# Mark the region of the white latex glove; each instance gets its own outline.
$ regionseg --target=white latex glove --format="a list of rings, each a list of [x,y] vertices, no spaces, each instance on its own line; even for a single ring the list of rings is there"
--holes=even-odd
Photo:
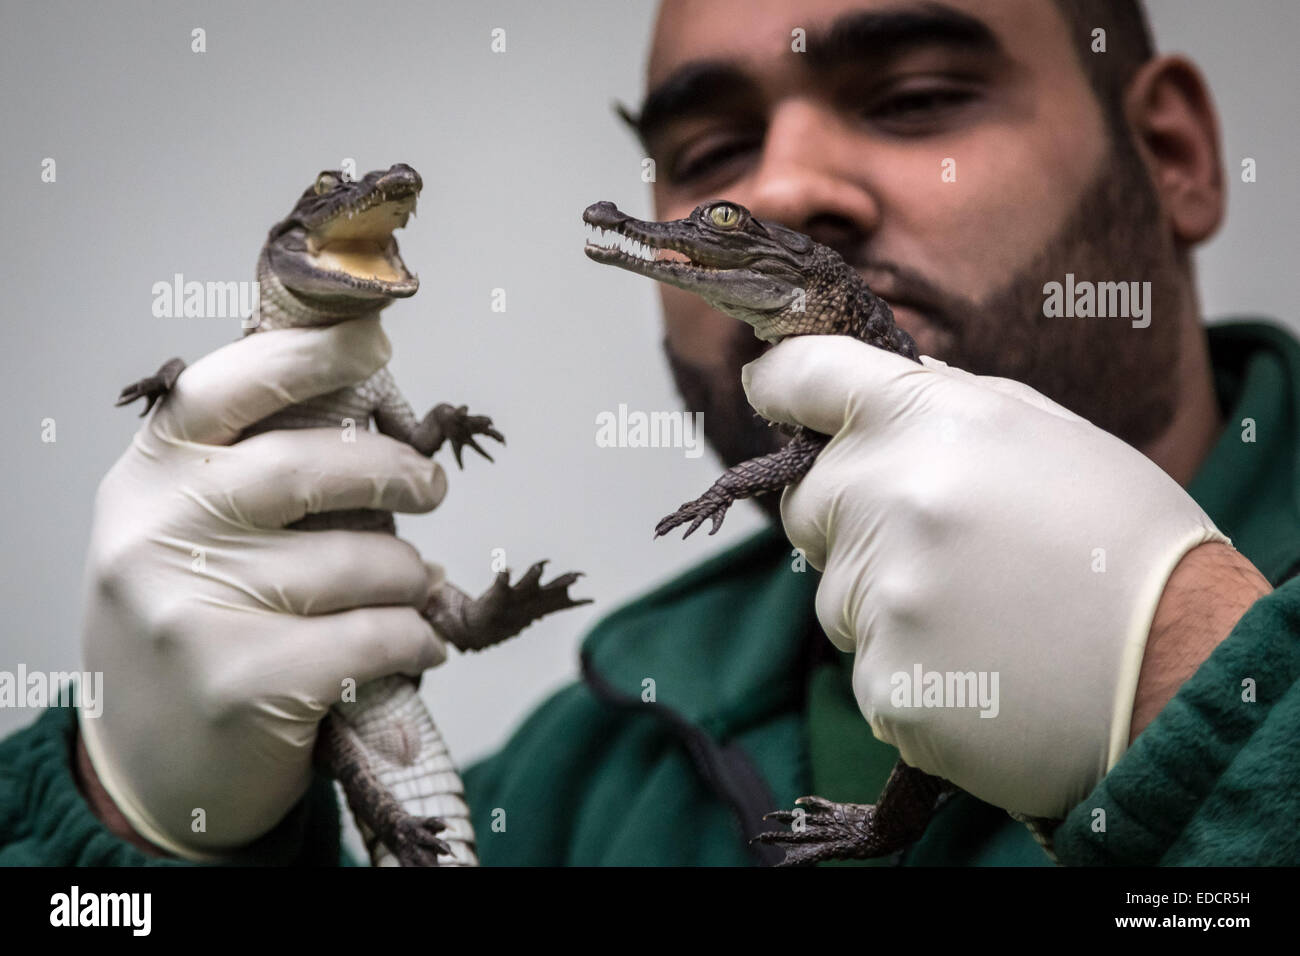
[[[289,531],[283,527],[310,512],[362,507],[407,512],[429,512],[445,495],[446,479],[440,466],[393,439],[358,429],[351,444],[335,428],[268,432],[231,446],[244,427],[289,404],[362,381],[388,361],[390,346],[376,319],[360,319],[329,328],[267,331],[231,343],[186,369],[99,485],[86,568],[83,643],[84,668],[105,674],[102,716],[78,715],[91,763],[108,793],[138,832],[176,855],[211,860],[268,832],[306,792],[318,721],[340,697],[343,679],[368,680],[400,672],[415,675],[446,658],[445,648],[416,609],[426,603],[434,577],[411,545],[389,534],[351,531]],[[194,832],[195,810],[203,810],[207,832]]]
[[[1197,544],[1227,540],[1179,485],[1142,454],[1019,382],[968,374],[927,358],[923,366],[843,336],[807,336],[785,340],[743,370],[746,393],[756,410],[768,420],[802,425],[834,437],[804,479],[784,492],[781,510],[787,536],[823,574],[816,600],[818,619],[836,647],[856,653],[853,691],[876,737],[898,748],[907,763],[951,781],[984,801],[1025,814],[1060,818],[1083,799],[1126,750],[1138,676],[1156,604],[1177,562]],[[923,672],[985,674],[990,707],[916,706],[910,687],[918,667]]]

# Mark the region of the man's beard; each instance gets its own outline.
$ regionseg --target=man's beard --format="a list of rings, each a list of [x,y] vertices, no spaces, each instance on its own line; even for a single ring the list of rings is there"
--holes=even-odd
[[[1177,393],[1184,267],[1164,224],[1155,190],[1127,134],[1112,136],[1112,153],[1093,183],[1084,190],[1064,225],[1036,257],[1004,286],[978,302],[946,289],[909,268],[870,258],[860,245],[836,248],[849,264],[888,289],[886,299],[920,312],[937,333],[934,357],[971,373],[1017,379],[1139,449],[1165,432],[1174,414]],[[675,355],[666,338],[663,345],[676,386],[691,411],[702,411],[704,436],[727,467],[777,450],[789,439],[756,415],[745,396],[739,370],[768,348],[745,322],[736,321],[719,357],[702,364]],[[1045,317],[1045,283],[1065,283],[1068,272],[1080,282],[1151,282],[1147,306],[1148,328],[1134,328],[1129,317]],[[762,495],[755,500],[773,519],[779,516],[779,495]]]

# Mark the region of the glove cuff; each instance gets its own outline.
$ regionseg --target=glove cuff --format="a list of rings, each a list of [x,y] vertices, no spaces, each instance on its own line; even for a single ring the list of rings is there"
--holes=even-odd
[[[1191,550],[1205,543],[1219,542],[1231,545],[1231,540],[1221,533],[1207,516],[1202,515],[1202,522],[1188,530],[1169,552],[1165,561],[1155,568],[1142,589],[1130,627],[1130,636],[1122,649],[1112,708],[1111,730],[1105,772],[1109,773],[1128,749],[1137,687],[1151,629],[1160,599],[1176,567]]]

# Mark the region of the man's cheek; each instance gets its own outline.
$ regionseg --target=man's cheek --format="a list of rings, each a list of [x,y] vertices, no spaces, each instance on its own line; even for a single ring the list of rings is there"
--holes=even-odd
[[[983,156],[979,163],[968,164],[975,179],[967,184],[965,201],[949,226],[948,239],[964,248],[962,281],[968,285],[967,295],[978,300],[998,288],[1035,258],[1061,231],[1088,183],[1079,181],[1080,170],[1072,168],[1064,169],[1046,162],[1041,154],[1026,154],[1026,144],[1018,143],[1003,152],[1005,161],[1014,165],[1009,169],[1000,169],[994,152]]]
[[[980,300],[1001,286],[1059,230],[1077,197],[1083,171],[1050,162],[1043,156],[1050,148],[1017,126],[981,125],[937,148],[900,148],[879,161],[892,174],[874,184],[884,213],[874,236],[874,254],[884,259],[908,264],[968,298]]]

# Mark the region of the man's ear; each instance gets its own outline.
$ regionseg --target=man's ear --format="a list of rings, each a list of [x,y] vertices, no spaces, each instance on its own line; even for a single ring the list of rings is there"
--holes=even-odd
[[[1218,120],[1207,85],[1195,65],[1181,56],[1159,56],[1147,62],[1136,73],[1125,96],[1125,111],[1139,150],[1149,168],[1161,205],[1171,224],[1176,241],[1191,247],[1215,233],[1224,215],[1225,187],[1221,162]]]

